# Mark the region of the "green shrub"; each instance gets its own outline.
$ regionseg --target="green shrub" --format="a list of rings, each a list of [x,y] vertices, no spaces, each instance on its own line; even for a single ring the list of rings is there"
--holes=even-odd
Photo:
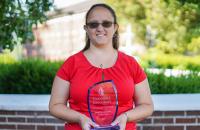
[[[12,64],[4,64],[0,65],[1,68],[0,73],[0,93],[23,93],[28,94],[35,93],[39,94],[50,93],[52,82],[57,70],[59,67],[61,63],[59,62],[52,62],[44,61],[37,59],[32,59],[30,60],[26,60]]]
[[[200,71],[200,56],[185,56],[181,55],[165,54],[160,53],[156,54],[157,53],[153,54],[149,54],[142,57],[142,66],[144,66],[146,68],[163,68],[174,69],[187,70],[185,69],[191,70]]]
[[[169,77],[164,75],[164,73],[156,74],[151,73],[147,71],[148,78],[151,90],[153,94],[165,94],[182,93],[200,93],[200,76],[198,76],[198,74],[194,72],[191,72],[191,74],[185,75],[181,75],[176,77],[174,76],[169,76]]]
[[[0,64],[10,64],[16,62],[16,59],[10,54],[12,53],[0,53]]]
[[[188,44],[188,49],[191,53],[196,54],[200,54],[200,37],[194,37],[193,39],[192,37],[191,43]]]

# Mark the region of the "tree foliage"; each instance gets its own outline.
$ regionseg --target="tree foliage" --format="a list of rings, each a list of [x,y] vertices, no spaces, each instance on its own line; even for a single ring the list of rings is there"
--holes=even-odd
[[[45,12],[50,10],[53,4],[53,1],[49,0],[2,0],[0,4],[0,47],[12,49],[14,45],[18,43],[18,42],[25,43],[26,40],[33,40],[32,26],[43,22],[48,19],[45,15]]]
[[[154,46],[166,53],[175,53],[186,54],[192,50],[195,50],[195,52],[200,52],[195,49],[191,49],[191,42],[193,43],[192,39],[200,37],[200,0],[141,0],[125,0],[127,1],[119,0],[107,0],[108,4],[110,4],[116,11],[119,18],[121,24],[127,24],[127,22],[132,24],[133,30],[135,34],[137,42],[145,44],[147,47],[151,47],[147,41],[146,37],[147,33],[147,26],[151,27],[151,31],[155,33],[156,38],[156,43]],[[188,49],[188,45],[189,47],[190,49]]]

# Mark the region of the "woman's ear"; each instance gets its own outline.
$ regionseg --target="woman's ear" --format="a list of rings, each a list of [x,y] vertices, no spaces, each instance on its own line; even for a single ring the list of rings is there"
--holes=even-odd
[[[87,26],[85,25],[83,26],[85,31],[87,31]]]

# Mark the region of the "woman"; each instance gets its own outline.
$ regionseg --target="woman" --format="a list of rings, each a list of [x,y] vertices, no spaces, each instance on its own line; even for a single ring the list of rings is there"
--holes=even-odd
[[[115,13],[112,8],[105,4],[96,4],[90,8],[86,15],[86,24],[84,28],[86,32],[86,45],[83,50],[69,57],[64,63],[58,71],[54,79],[49,107],[50,113],[54,116],[68,122],[64,125],[66,130],[88,130],[92,127],[97,127],[98,125],[91,120],[88,110],[87,103],[87,96],[88,88],[94,84],[102,80],[102,78],[106,80],[113,80],[116,86],[118,97],[118,111],[116,119],[112,123],[111,125],[119,125],[121,130],[136,130],[136,122],[145,118],[151,115],[153,111],[153,106],[148,81],[144,72],[134,58],[118,51],[118,26]],[[69,102],[70,107],[65,106]]]

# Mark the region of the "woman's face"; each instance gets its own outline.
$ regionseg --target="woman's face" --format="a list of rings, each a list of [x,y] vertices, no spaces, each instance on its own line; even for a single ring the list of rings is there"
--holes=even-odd
[[[112,47],[112,42],[113,36],[116,31],[118,27],[118,25],[116,24],[114,24],[114,19],[110,11],[107,9],[103,7],[96,7],[90,12],[88,17],[86,26],[84,27],[89,37],[91,43],[96,46],[111,45]]]

